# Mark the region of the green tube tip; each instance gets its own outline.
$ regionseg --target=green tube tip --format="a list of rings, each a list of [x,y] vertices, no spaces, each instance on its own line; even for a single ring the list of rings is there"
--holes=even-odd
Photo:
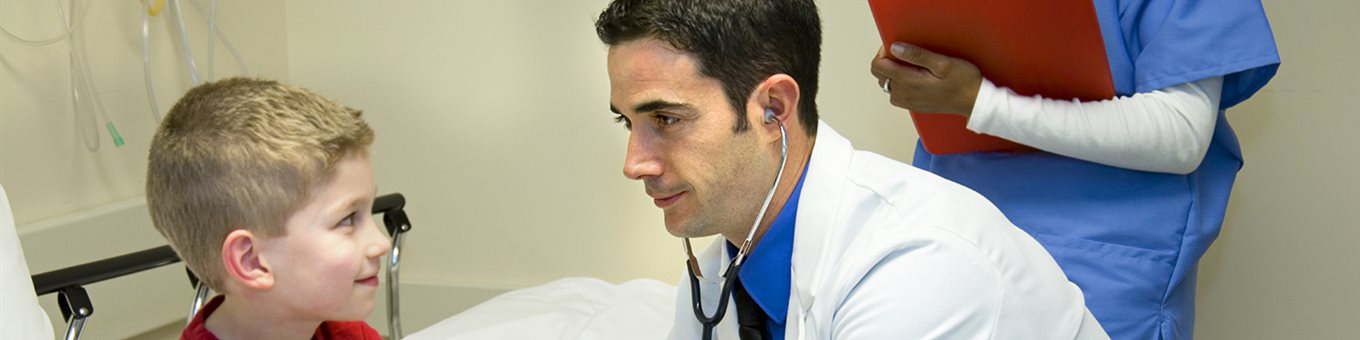
[[[124,145],[124,140],[113,123],[113,122],[106,123],[106,127],[113,139],[113,141],[116,147],[120,147]]]

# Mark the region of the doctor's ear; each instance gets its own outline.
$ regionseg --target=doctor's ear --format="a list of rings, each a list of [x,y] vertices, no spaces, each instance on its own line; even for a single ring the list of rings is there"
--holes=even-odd
[[[263,239],[245,229],[237,229],[228,234],[222,245],[221,255],[226,274],[225,279],[233,282],[237,285],[249,289],[265,290],[271,288],[275,283],[273,274],[261,250]]]
[[[759,105],[764,108],[763,118],[765,123],[773,123],[776,119],[785,123],[796,121],[796,111],[800,98],[799,85],[791,76],[784,74],[777,74],[771,76],[757,86],[755,104]]]

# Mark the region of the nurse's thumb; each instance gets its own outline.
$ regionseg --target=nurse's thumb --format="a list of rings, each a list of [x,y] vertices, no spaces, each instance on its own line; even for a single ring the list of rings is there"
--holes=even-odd
[[[943,78],[943,73],[951,58],[914,45],[899,42],[892,44],[890,49],[892,56],[897,59],[925,69],[937,78]]]

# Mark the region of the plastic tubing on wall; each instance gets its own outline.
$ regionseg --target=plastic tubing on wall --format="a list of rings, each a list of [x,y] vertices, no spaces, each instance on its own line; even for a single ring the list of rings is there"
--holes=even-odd
[[[188,42],[187,32],[185,28],[183,17],[181,9],[180,0],[173,0],[169,3],[175,18],[176,26],[184,59],[190,76],[192,85],[196,86],[202,83],[200,76],[199,76],[192,52]]]
[[[220,27],[213,26],[214,35],[230,53],[237,64],[240,74],[247,75],[249,74],[247,67],[240,55],[225,33]],[[191,3],[199,14],[205,17],[209,16],[200,4],[198,0],[192,0]]]
[[[214,65],[215,55],[214,51],[215,45],[214,39],[216,30],[216,18],[217,0],[210,0],[209,4],[207,44],[207,67],[208,79],[216,79],[215,74]],[[197,0],[191,0],[196,3],[197,3]]]
[[[149,43],[149,25],[150,17],[158,13],[160,9],[156,9],[153,4],[148,3],[148,11],[143,12],[143,19],[141,33],[143,54],[144,80],[149,106],[154,122],[160,123],[162,116],[155,93],[154,82],[151,72],[150,52]]]
[[[208,80],[215,79],[215,55],[214,48],[219,40],[237,63],[240,74],[249,74],[248,67],[226,34],[216,23],[216,16],[217,0],[212,0],[207,11],[197,0],[190,0],[190,4],[194,6],[197,13],[207,19],[209,31],[208,50]],[[150,43],[150,19],[159,13],[164,0],[155,0],[155,4],[147,3],[148,9],[143,16],[142,34],[144,79],[148,98],[149,108],[152,112],[153,119],[158,123],[163,117],[163,113],[160,109],[155,92],[154,78],[151,72]],[[189,71],[191,80],[195,86],[205,81],[198,77],[199,73],[189,46],[187,31],[185,27],[179,0],[172,0],[170,4],[179,35],[179,41],[185,57],[186,67]]]
[[[72,32],[85,21],[84,19],[88,11],[83,12],[76,18],[69,23],[66,15],[60,0],[53,1],[57,8],[58,15],[62,23],[63,32],[56,36],[51,38],[41,39],[28,39],[20,37],[1,26],[0,27],[0,32],[10,38],[23,44],[37,47],[50,45],[61,41],[71,36]],[[73,0],[72,5],[73,15],[75,11],[75,3]]]

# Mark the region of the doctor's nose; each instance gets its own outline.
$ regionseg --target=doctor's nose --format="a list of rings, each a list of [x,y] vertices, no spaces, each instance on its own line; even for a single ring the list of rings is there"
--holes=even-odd
[[[641,180],[651,176],[659,176],[662,172],[662,163],[655,150],[655,145],[646,141],[637,133],[630,133],[624,165],[623,172],[626,177],[633,180]]]

